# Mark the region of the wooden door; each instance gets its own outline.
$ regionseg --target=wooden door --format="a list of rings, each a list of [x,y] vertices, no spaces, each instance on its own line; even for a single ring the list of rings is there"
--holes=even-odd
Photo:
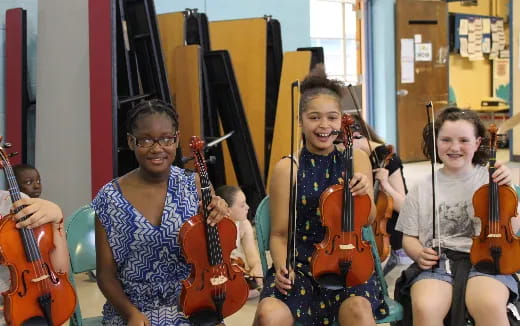
[[[448,104],[448,99],[448,5],[445,1],[423,0],[396,0],[396,47],[397,125],[398,153],[402,160],[406,162],[417,161],[425,159],[421,149],[422,139],[422,132],[427,120],[425,104],[431,100],[437,112]]]

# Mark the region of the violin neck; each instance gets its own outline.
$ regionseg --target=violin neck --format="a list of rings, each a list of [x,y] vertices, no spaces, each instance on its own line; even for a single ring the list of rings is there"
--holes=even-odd
[[[496,158],[496,149],[491,148],[490,152],[489,167],[488,169],[489,173],[489,202],[489,219],[491,222],[499,220],[499,197],[498,184],[493,180],[492,175],[496,170],[495,166]]]
[[[208,177],[206,173],[200,173],[201,181],[202,204],[202,208],[204,220],[206,227],[206,240],[208,253],[208,257],[210,265],[215,266],[222,264],[223,258],[222,249],[220,243],[220,238],[217,226],[212,226],[207,223],[207,220],[210,212],[206,209],[211,202],[212,197],[211,188],[211,184]]]
[[[342,232],[352,232],[354,227],[354,203],[351,192],[349,187],[349,183],[352,178],[353,174],[353,150],[351,146],[346,148],[344,153],[345,167],[345,175],[343,197],[343,201]]]
[[[21,195],[12,166],[8,163],[4,162],[4,171],[9,188],[9,191],[12,203],[13,203],[21,199]],[[19,208],[15,210],[15,213],[22,209],[20,208]]]

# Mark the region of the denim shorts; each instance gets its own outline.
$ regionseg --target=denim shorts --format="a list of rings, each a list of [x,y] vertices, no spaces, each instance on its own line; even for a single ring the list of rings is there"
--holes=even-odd
[[[477,276],[483,276],[492,278],[502,283],[509,289],[511,302],[515,302],[519,299],[518,284],[515,278],[511,275],[492,275],[479,272],[473,267],[472,267],[469,273],[468,279]],[[446,259],[441,259],[440,263],[438,268],[435,268],[433,272],[430,270],[426,270],[422,272],[412,281],[412,285],[416,283],[417,281],[425,279],[434,279],[441,280],[453,284],[453,277],[450,272],[447,271],[446,266]]]

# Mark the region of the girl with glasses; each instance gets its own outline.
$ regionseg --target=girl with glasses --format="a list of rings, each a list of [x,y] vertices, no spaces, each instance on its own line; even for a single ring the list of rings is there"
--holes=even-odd
[[[103,324],[116,325],[190,325],[177,306],[177,298],[181,289],[181,281],[189,276],[190,268],[182,255],[178,236],[181,225],[198,212],[200,193],[200,184],[198,175],[172,165],[179,144],[178,115],[172,106],[156,99],[140,103],[127,116],[128,147],[133,150],[139,166],[134,170],[106,184],[99,192],[91,204],[96,213],[96,231],[97,277],[98,285],[107,299],[103,309]],[[226,202],[215,195],[208,208],[211,212],[207,221],[212,224],[218,223],[229,211]]]

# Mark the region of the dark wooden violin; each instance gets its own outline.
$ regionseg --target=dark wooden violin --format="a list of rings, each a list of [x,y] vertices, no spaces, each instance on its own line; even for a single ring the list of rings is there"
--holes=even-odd
[[[387,228],[387,221],[392,218],[393,208],[393,198],[381,188],[379,180],[374,180],[374,199],[376,206],[376,216],[372,226],[374,233],[375,240],[381,261],[384,261],[389,255],[391,250],[390,237],[386,230]],[[392,145],[386,145],[389,154],[380,162],[377,160],[378,168],[385,168],[388,164],[394,154]],[[374,156],[378,155],[374,152]]]
[[[203,155],[204,142],[198,137],[192,136],[190,144],[193,154],[197,171],[200,176],[202,199],[202,206],[201,213],[193,217],[184,223],[180,230],[180,240],[185,258],[192,266],[192,270],[188,279],[182,281],[182,289],[180,297],[180,305],[185,315],[189,317],[191,322],[197,325],[215,325],[221,323],[223,319],[239,310],[247,300],[249,290],[242,271],[231,263],[231,252],[236,246],[237,229],[234,222],[226,218],[222,219],[216,226],[212,226],[207,223],[209,212],[206,208],[210,203],[212,198],[211,187]]]
[[[4,315],[8,325],[62,325],[68,320],[74,311],[77,301],[75,292],[69,281],[66,273],[58,274],[54,271],[50,259],[50,253],[54,248],[52,224],[46,224],[33,229],[16,228],[16,221],[12,217],[11,213],[0,220],[0,263],[9,267],[11,279],[11,288],[6,292],[2,293],[4,300]],[[6,152],[0,146],[0,159],[8,182],[12,203],[21,199],[20,191]],[[17,208],[15,214],[19,211],[23,208]]]
[[[360,284],[368,280],[374,271],[374,262],[371,250],[370,244],[362,239],[362,227],[367,224],[371,208],[371,198],[367,195],[353,197],[348,185],[353,175],[353,150],[352,133],[349,127],[355,122],[350,115],[344,114],[342,120],[342,134],[345,150],[343,154],[345,169],[344,173],[345,179],[344,184],[333,185],[327,188],[320,197],[320,207],[322,223],[326,230],[323,241],[316,246],[311,263],[311,270],[314,278],[322,287],[330,289],[339,289]]]
[[[471,248],[470,257],[472,263],[478,271],[490,274],[514,274],[520,270],[520,239],[512,233],[511,221],[511,217],[516,216],[517,210],[518,200],[516,192],[510,187],[506,185],[498,185],[491,177],[495,170],[496,153],[497,143],[497,127],[493,124],[489,127],[490,139],[489,181],[489,183],[480,187],[473,195],[473,203],[475,216],[481,219],[481,231],[479,236],[473,237],[473,243]]]

